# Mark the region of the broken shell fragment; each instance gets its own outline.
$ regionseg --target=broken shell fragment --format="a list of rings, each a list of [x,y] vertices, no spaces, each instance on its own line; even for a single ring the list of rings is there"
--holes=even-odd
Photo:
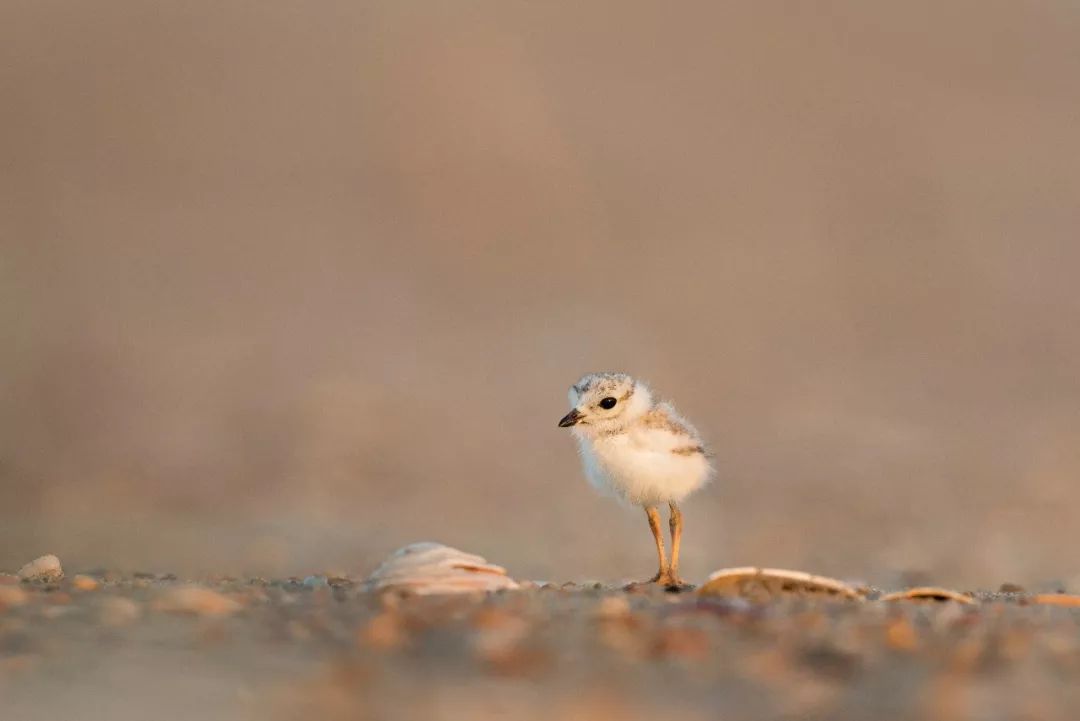
[[[1080,595],[1068,594],[1037,594],[1025,600],[1026,603],[1036,605],[1048,605],[1066,607],[1080,607]]]
[[[878,600],[885,601],[953,601],[964,604],[975,604],[974,599],[969,595],[948,589],[936,587],[917,587],[884,595]]]
[[[698,591],[701,595],[736,596],[761,601],[785,595],[817,595],[839,597],[854,600],[863,600],[863,596],[857,588],[838,580],[797,571],[752,567],[740,567],[713,572]]]
[[[369,576],[364,585],[369,591],[398,590],[420,595],[474,592],[488,592],[519,588],[517,582],[508,577],[504,568],[487,562],[484,558],[437,543],[421,542],[398,549]]]

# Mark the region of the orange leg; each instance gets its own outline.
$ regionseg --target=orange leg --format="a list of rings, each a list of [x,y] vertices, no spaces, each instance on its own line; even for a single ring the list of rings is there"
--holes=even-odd
[[[659,568],[657,574],[648,582],[653,583],[661,583],[666,581],[668,576],[668,567],[664,544],[663,534],[661,528],[660,515],[655,507],[651,506],[645,509],[651,531],[655,541],[658,556]]]
[[[670,514],[669,524],[672,542],[672,555],[668,573],[670,581],[668,585],[679,586],[683,586],[687,584],[680,578],[678,571],[683,521],[681,511],[675,503],[676,502],[669,502]]]

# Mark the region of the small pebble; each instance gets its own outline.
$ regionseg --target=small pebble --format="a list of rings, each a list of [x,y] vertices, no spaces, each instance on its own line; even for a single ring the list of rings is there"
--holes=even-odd
[[[111,626],[122,626],[127,625],[138,619],[141,614],[141,607],[135,602],[129,599],[118,596],[112,596],[104,599],[101,604],[99,613],[102,623]]]
[[[26,603],[29,598],[29,594],[24,590],[17,586],[6,586],[0,586],[0,612],[6,608],[20,606]]]
[[[617,619],[624,618],[630,615],[631,609],[629,602],[624,595],[613,595],[605,597],[597,604],[595,612],[596,617],[603,619]]]
[[[82,591],[92,591],[97,589],[100,585],[98,581],[90,576],[79,574],[72,579],[72,586],[76,589]]]
[[[515,676],[528,675],[536,672],[546,665],[546,655],[539,652],[525,643],[532,631],[532,626],[525,618],[501,609],[488,608],[480,610],[473,618],[473,626],[478,630],[469,641],[476,658],[485,664],[490,671],[499,675]]]
[[[153,603],[156,610],[172,613],[206,616],[225,616],[240,610],[241,606],[237,601],[211,589],[199,586],[184,586],[168,590],[164,593]]]
[[[49,605],[41,608],[41,613],[42,617],[51,620],[59,618],[70,614],[79,612],[81,609],[77,607],[68,605]]]
[[[329,585],[327,578],[323,576],[318,576],[312,575],[304,578],[303,585],[308,588],[314,588],[325,587]]]
[[[689,661],[700,662],[705,660],[710,652],[710,646],[707,635],[700,629],[684,627],[673,627],[659,630],[653,641],[653,653],[661,657],[681,658]]]
[[[887,622],[885,629],[885,640],[889,647],[901,651],[915,651],[918,647],[918,637],[915,628],[905,616],[895,616]]]
[[[393,610],[385,610],[374,617],[358,632],[358,640],[360,644],[383,650],[391,650],[401,646],[408,640],[403,620],[400,614]]]

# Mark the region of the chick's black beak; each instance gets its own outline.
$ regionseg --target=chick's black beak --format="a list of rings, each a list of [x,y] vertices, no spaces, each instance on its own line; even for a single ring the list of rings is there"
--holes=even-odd
[[[573,409],[558,422],[558,427],[569,427],[578,423],[583,416],[577,409]]]

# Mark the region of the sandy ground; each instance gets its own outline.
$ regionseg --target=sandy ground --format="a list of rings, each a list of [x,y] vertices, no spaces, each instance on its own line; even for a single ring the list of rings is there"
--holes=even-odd
[[[976,603],[853,601],[800,597],[762,599],[722,598],[579,585],[539,586],[486,596],[402,597],[370,594],[350,579],[205,579],[196,586],[170,576],[97,572],[50,583],[21,583],[12,576],[0,576],[0,694],[8,721],[164,719],[650,719],[673,714],[682,719],[1073,719],[1080,704],[1080,636],[1076,609],[1031,604],[1024,593],[984,595]]]

